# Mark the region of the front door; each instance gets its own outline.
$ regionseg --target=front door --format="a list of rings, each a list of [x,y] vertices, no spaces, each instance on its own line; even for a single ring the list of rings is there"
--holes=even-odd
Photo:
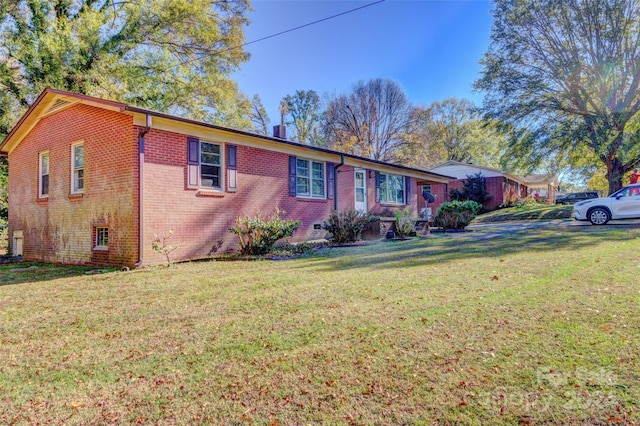
[[[355,169],[355,210],[360,211],[366,212],[367,210],[366,172],[362,169]]]

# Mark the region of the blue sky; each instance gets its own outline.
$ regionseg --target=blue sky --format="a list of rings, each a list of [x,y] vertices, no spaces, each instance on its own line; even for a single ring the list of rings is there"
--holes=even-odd
[[[279,121],[277,106],[283,97],[298,90],[314,90],[321,96],[326,93],[348,93],[355,82],[379,77],[392,79],[399,82],[414,105],[427,105],[450,97],[467,98],[480,105],[481,94],[473,93],[472,84],[479,76],[480,66],[478,62],[488,47],[491,24],[490,10],[492,6],[488,0],[451,0],[445,1],[387,0],[381,3],[270,39],[251,44],[245,48],[252,56],[233,77],[243,92],[250,96],[260,94],[273,125]],[[252,22],[245,30],[246,41],[250,42],[270,35],[369,4],[375,1],[265,0],[253,0],[254,11],[249,16]]]

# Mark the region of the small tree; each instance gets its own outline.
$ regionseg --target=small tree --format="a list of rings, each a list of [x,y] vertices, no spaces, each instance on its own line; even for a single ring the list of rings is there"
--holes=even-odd
[[[173,230],[169,230],[168,234],[164,234],[160,236],[154,232],[154,237],[152,241],[152,249],[158,253],[164,255],[167,262],[167,266],[171,266],[172,262],[170,256],[173,251],[181,246],[177,244],[175,245],[169,243],[169,240],[173,234]]]
[[[467,179],[463,181],[463,187],[459,190],[455,189],[449,192],[452,200],[461,201],[474,201],[481,205],[491,200],[491,197],[486,189],[486,178],[479,172],[472,175],[467,175]]]

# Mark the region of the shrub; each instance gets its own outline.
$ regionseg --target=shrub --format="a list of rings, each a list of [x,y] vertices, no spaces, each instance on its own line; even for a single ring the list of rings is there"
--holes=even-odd
[[[515,191],[508,191],[510,192],[505,192],[503,195],[503,203],[498,207],[502,208],[513,207],[522,204],[520,197]]]
[[[491,197],[486,189],[486,179],[480,172],[473,175],[467,175],[467,179],[463,180],[463,187],[459,190],[455,189],[450,191],[450,196],[452,200],[459,201],[464,201],[468,200],[477,202],[481,205],[491,200]]]
[[[476,216],[482,207],[479,203],[472,201],[453,201],[444,203],[441,205],[435,217],[435,222],[436,226],[447,229],[465,229]]]
[[[255,217],[245,217],[237,218],[234,227],[229,230],[238,236],[240,241],[239,246],[241,254],[246,255],[263,255],[268,253],[272,250],[274,245],[278,240],[292,236],[301,224],[301,222],[296,220],[288,220],[281,217],[285,212],[277,206],[271,214],[267,215],[260,211]]]
[[[361,237],[361,234],[370,217],[370,213],[358,211],[350,211],[336,212],[334,211],[326,222],[321,226],[331,234],[329,240],[335,243],[346,243],[358,241]]]
[[[271,253],[278,255],[288,256],[297,255],[303,255],[315,250],[327,247],[328,243],[326,242],[302,242],[294,244],[292,243],[287,242],[275,245]]]
[[[397,210],[395,213],[395,228],[396,234],[398,238],[406,238],[415,231],[415,225],[416,221],[411,215],[409,208],[406,208],[402,210]]]

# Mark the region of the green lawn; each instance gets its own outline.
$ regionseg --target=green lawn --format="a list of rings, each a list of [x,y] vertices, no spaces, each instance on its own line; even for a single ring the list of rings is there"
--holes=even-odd
[[[485,214],[480,215],[475,219],[474,223],[483,223],[509,221],[544,220],[573,218],[573,205],[557,205],[535,204],[525,204],[519,206],[495,210]]]
[[[479,424],[631,424],[640,422],[640,282],[640,228],[620,227],[566,227],[485,239],[477,232],[320,251],[309,257],[285,261],[205,262],[85,276],[85,269],[42,266],[22,272],[8,272],[17,266],[0,266],[0,424],[155,424]]]

